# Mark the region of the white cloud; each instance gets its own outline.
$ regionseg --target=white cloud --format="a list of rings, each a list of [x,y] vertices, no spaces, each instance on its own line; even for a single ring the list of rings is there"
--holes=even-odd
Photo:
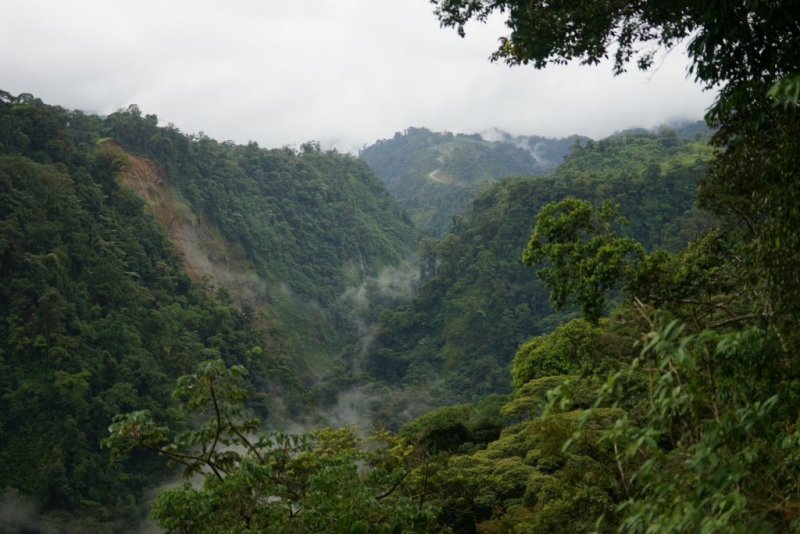
[[[460,39],[452,29],[441,29],[427,0],[296,0],[292,2],[260,1],[138,1],[76,0],[68,2],[0,0],[0,88],[13,93],[30,92],[50,103],[106,114],[134,102],[146,113],[156,113],[163,123],[172,122],[186,132],[203,131],[214,138],[244,142],[253,138],[263,146],[295,145],[314,138],[350,150],[413,125],[460,132],[475,132],[495,126],[517,134],[560,136],[578,133],[599,137],[633,125],[651,126],[676,117],[700,118],[713,97],[685,78],[686,58],[676,51],[667,56],[659,71],[649,76],[634,71],[614,79],[609,66],[593,67],[510,68],[487,61],[499,36],[505,33],[501,20],[468,26],[466,39]]]

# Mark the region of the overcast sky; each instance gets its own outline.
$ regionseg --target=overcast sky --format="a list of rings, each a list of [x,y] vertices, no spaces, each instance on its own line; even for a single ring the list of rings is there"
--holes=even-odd
[[[678,49],[665,56],[658,71],[646,75],[636,71],[614,78],[609,64],[598,67],[550,67],[542,71],[490,63],[487,59],[505,33],[502,18],[468,26],[466,39],[459,38],[453,29],[441,29],[428,0],[0,0],[0,89],[16,94],[29,92],[49,103],[106,114],[136,102],[144,113],[158,115],[161,124],[172,122],[187,134],[201,131],[218,140],[257,141],[261,146],[274,147],[318,140],[325,146],[353,150],[413,125],[472,134],[495,126],[516,135],[533,134],[559,137],[577,133],[597,138],[631,126],[651,127],[674,119],[700,119],[714,98],[686,77],[687,58]]]

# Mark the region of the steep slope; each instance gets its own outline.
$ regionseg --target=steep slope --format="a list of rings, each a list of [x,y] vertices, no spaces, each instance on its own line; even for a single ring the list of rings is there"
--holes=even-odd
[[[162,200],[171,205],[159,219],[183,254],[190,270],[227,289],[235,301],[264,313],[271,329],[284,337],[284,349],[310,386],[321,380],[346,346],[354,342],[358,332],[341,297],[347,290],[391,265],[398,264],[416,249],[417,233],[366,165],[350,155],[321,151],[316,143],[306,143],[298,150],[288,148],[265,150],[252,143],[245,146],[217,142],[203,135],[187,136],[172,126],[161,128],[153,116],[144,116],[135,106],[108,116],[100,129],[142,162],[146,158],[159,168],[158,179],[139,186],[133,174],[127,181],[152,202],[158,215]]]
[[[119,182],[134,191],[152,210],[155,217],[182,259],[184,268],[194,282],[225,288],[235,303],[241,307],[249,302],[259,303],[264,301],[263,291],[259,284],[259,279],[249,263],[243,250],[221,237],[219,230],[212,222],[197,215],[169,186],[161,166],[149,159],[126,154],[127,163],[118,176]],[[109,140],[103,144],[107,146],[118,146]]]
[[[266,372],[287,364],[269,352],[253,361],[251,349],[269,344],[268,336],[256,328],[247,316],[195,283],[183,271],[180,259],[145,204],[117,181],[120,172],[129,164],[127,156],[115,145],[94,146],[86,132],[74,131],[71,126],[85,119],[82,114],[46,105],[27,94],[16,98],[0,93],[0,250],[0,389],[4,406],[0,414],[0,491],[11,505],[40,510],[44,518],[27,518],[18,528],[59,532],[116,531],[136,523],[147,503],[142,491],[165,477],[164,465],[149,455],[135,455],[128,460],[112,462],[100,445],[113,415],[126,410],[147,409],[160,421],[182,425],[170,394],[175,378],[191,370],[200,359],[218,356],[230,363],[253,362],[251,386],[268,391],[297,387],[292,375]],[[279,407],[266,397],[252,405],[264,416]]]

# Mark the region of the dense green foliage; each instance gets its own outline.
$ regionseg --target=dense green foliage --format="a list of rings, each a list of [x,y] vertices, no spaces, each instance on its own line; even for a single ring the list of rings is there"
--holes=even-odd
[[[169,145],[146,135],[158,122],[131,109],[105,121],[42,105],[32,97],[0,95],[1,291],[4,321],[0,323],[4,444],[0,447],[4,484],[38,498],[47,511],[69,508],[88,518],[135,517],[135,489],[154,477],[141,449],[157,453],[204,477],[202,488],[182,486],[160,494],[152,513],[169,532],[292,531],[524,533],[545,532],[787,532],[800,530],[800,404],[798,400],[800,329],[800,180],[800,124],[796,9],[782,2],[687,0],[668,5],[656,2],[434,0],[443,24],[457,27],[499,9],[508,13],[511,32],[495,55],[512,63],[597,62],[614,45],[618,72],[633,58],[647,68],[654,55],[634,55],[647,42],[670,46],[689,35],[693,71],[706,86],[722,88],[708,119],[715,128],[713,158],[704,142],[666,130],[655,135],[635,130],[576,147],[552,178],[505,179],[482,190],[444,238],[420,244],[420,294],[404,305],[380,312],[377,334],[363,363],[373,377],[412,391],[427,391],[436,402],[470,399],[497,390],[477,403],[441,407],[405,424],[397,436],[382,432],[361,440],[348,430],[317,432],[307,436],[259,435],[249,412],[265,408],[258,400],[245,409],[241,362],[246,360],[264,380],[266,370],[286,367],[251,347],[261,339],[220,292],[216,300],[188,280],[142,203],[113,180],[127,159],[113,144],[95,145],[96,131],[117,129],[127,148],[144,156]],[[165,158],[169,177],[192,176],[180,190],[200,215],[227,217],[219,227],[255,263],[269,250],[270,232],[236,224],[238,207],[273,209],[273,204],[248,205],[223,184],[250,188],[240,155],[260,149],[215,143],[200,136],[185,141],[208,156],[205,164],[175,171],[181,160]],[[337,271],[356,256],[340,235],[341,256],[314,243],[321,256],[337,262],[322,277],[338,291],[393,254],[368,239],[376,259]],[[95,449],[102,415],[135,407],[140,410],[115,417],[105,444],[134,456],[114,458],[115,478]],[[264,273],[265,279],[296,284],[316,281],[314,269],[289,263],[299,270]],[[285,155],[301,174],[323,156],[312,143]],[[212,357],[178,381],[178,407],[166,395],[166,384],[200,356]],[[554,305],[579,304],[584,319],[572,308],[551,315],[538,274],[553,292]],[[336,293],[314,285],[299,290],[325,304],[334,302]],[[699,200],[715,217],[693,207],[697,183],[704,171]],[[204,189],[221,185],[218,195],[204,197]],[[96,520],[87,518],[77,528],[88,530]],[[629,225],[613,229],[621,214]]]
[[[269,280],[282,280],[293,290],[328,305],[341,294],[349,282],[360,281],[367,275],[376,275],[382,266],[398,264],[416,244],[416,236],[410,224],[401,220],[400,213],[390,200],[385,190],[363,163],[348,155],[320,151],[319,146],[313,143],[304,144],[299,151],[289,149],[261,150],[254,144],[243,146],[216,142],[204,136],[184,136],[172,127],[153,131],[144,153],[155,157],[167,170],[167,177],[194,210],[216,222],[225,238],[240,244],[259,274]],[[137,121],[135,113],[117,113],[117,120]],[[127,147],[128,138],[121,137],[120,142]],[[129,149],[141,149],[132,142]]]
[[[103,129],[129,151],[152,158],[162,166],[168,183],[200,218],[213,222],[223,238],[241,251],[245,267],[257,273],[265,286],[261,298],[265,298],[271,323],[285,335],[288,351],[299,365],[309,365],[312,376],[323,374],[330,362],[356,334],[340,298],[349,286],[360,284],[367,276],[376,276],[382,267],[397,264],[417,247],[417,233],[390,198],[385,189],[364,163],[349,155],[322,151],[315,142],[304,143],[299,150],[288,148],[265,150],[252,143],[245,146],[215,141],[204,135],[184,135],[174,126],[158,127],[152,116],[144,116],[133,106],[107,117]]]
[[[288,148],[265,150],[252,143],[245,145],[215,141],[204,135],[183,135],[175,126],[159,127],[133,107],[108,116],[103,129],[129,151],[155,159],[164,169],[168,181],[188,202],[193,211],[214,221],[225,238],[240,245],[258,273],[268,280],[285,282],[291,289],[328,305],[341,295],[348,283],[378,272],[382,266],[398,263],[416,244],[416,235],[411,225],[403,220],[385,190],[365,165],[349,155],[321,151],[318,144],[311,142],[302,145],[299,150]]]
[[[510,176],[529,176],[542,174],[552,169],[553,165],[541,163],[532,153],[535,148],[560,161],[575,141],[538,138],[532,141],[535,147],[521,148],[522,142],[485,142],[480,135],[454,135],[448,132],[432,132],[424,128],[410,128],[390,139],[380,140],[360,152],[359,157],[369,165],[421,231],[439,239],[450,227],[453,217],[462,213],[481,186],[488,181]]]
[[[449,431],[445,448],[441,435],[466,418],[450,414],[453,408],[441,409],[406,424],[403,432],[417,437],[421,446],[437,452],[431,461],[436,469],[421,465],[411,475],[419,483],[427,473],[431,502],[442,509],[441,520],[456,532],[586,532],[592,530],[599,514],[615,517],[615,505],[625,493],[624,483],[617,477],[613,447],[596,439],[598,432],[611,427],[624,410],[603,405],[590,413],[602,375],[615,370],[633,357],[635,353],[630,333],[605,321],[596,327],[583,320],[575,320],[559,327],[552,333],[534,338],[524,345],[514,359],[514,392],[506,398],[497,398],[492,410],[499,425],[488,442],[476,442],[470,433]],[[542,417],[550,391],[568,384],[571,402],[547,417]],[[562,450],[562,445],[582,424],[583,436],[570,450]],[[458,407],[463,414],[470,414],[472,408]],[[448,417],[432,417],[439,412]]]
[[[634,238],[622,238],[612,231],[612,223],[627,224],[627,220],[619,217],[619,205],[613,205],[609,199],[605,201],[594,214],[590,202],[568,197],[561,201],[545,205],[537,216],[537,222],[527,247],[522,254],[523,263],[528,266],[537,266],[546,260],[550,264],[537,272],[539,277],[551,290],[551,300],[557,309],[561,309],[572,303],[579,305],[583,316],[595,322],[604,314],[607,294],[618,288],[621,282],[632,277],[638,263],[644,253],[643,247]]]
[[[571,195],[597,205],[609,199],[619,203],[630,224],[623,230],[619,243],[630,243],[629,238],[635,238],[649,248],[676,249],[711,224],[710,216],[694,208],[697,184],[705,169],[704,159],[710,155],[703,142],[678,139],[670,130],[659,135],[645,133],[620,135],[575,148],[552,178],[510,179],[491,184],[474,198],[469,216],[457,220],[453,230],[439,242],[423,242],[420,261],[423,279],[418,296],[395,312],[385,311],[381,316],[376,338],[368,353],[367,370],[376,377],[405,387],[426,382],[439,398],[451,402],[508,390],[508,366],[518,346],[532,335],[548,332],[572,311],[553,315],[547,292],[533,271],[519,262],[537,212],[546,204]],[[604,306],[594,306],[595,316]]]

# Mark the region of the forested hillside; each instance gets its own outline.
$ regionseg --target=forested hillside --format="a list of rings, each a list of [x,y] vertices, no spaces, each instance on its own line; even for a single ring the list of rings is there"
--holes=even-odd
[[[266,420],[285,425],[313,415],[318,402],[315,386],[338,362],[339,351],[359,338],[342,293],[389,265],[396,265],[416,248],[417,234],[367,167],[352,156],[320,151],[317,145],[270,150],[184,135],[176,127],[159,127],[155,116],[141,114],[135,106],[103,118],[47,105],[31,95],[0,94],[0,340],[1,391],[5,408],[0,416],[0,470],[3,492],[34,503],[51,527],[86,531],[97,523],[113,529],[140,518],[144,504],[142,490],[165,476],[164,466],[145,453],[114,463],[100,447],[112,415],[136,408],[149,410],[156,418],[180,429],[186,422],[170,396],[176,378],[191,371],[202,360],[219,357],[228,364],[246,364],[250,372],[246,388],[252,392],[249,408]]]
[[[246,145],[215,141],[204,135],[186,136],[173,126],[158,127],[152,116],[143,116],[135,106],[107,117],[104,131],[128,151],[153,160],[160,166],[165,182],[192,214],[182,223],[187,232],[198,234],[199,247],[206,248],[215,235],[225,243],[226,254],[209,260],[218,267],[214,271],[224,277],[238,271],[246,283],[238,296],[265,313],[274,329],[279,331],[287,345],[285,351],[313,382],[325,374],[334,358],[358,335],[342,297],[348,287],[356,286],[370,276],[377,276],[383,267],[397,265],[416,250],[418,236],[411,222],[407,220],[366,165],[350,155],[321,151],[317,143],[309,142],[299,148],[261,149],[254,143]],[[190,251],[185,257],[191,261],[199,251],[203,257],[215,256],[213,250]]]
[[[673,131],[665,130],[659,135],[644,133],[620,135],[575,148],[551,177],[504,179],[478,192],[467,215],[457,219],[453,228],[441,241],[425,240],[420,257],[422,281],[419,293],[410,303],[394,312],[382,312],[376,338],[367,355],[367,370],[376,378],[408,386],[426,384],[442,399],[451,402],[509,390],[509,364],[518,346],[531,336],[546,332],[575,315],[570,309],[555,314],[549,302],[548,292],[532,271],[521,263],[520,256],[528,241],[536,213],[546,204],[570,196],[585,199],[596,205],[608,199],[618,202],[630,225],[622,232],[642,242],[649,249],[677,250],[712,224],[711,216],[695,207],[697,184],[702,177],[711,153],[705,141],[680,140]]]
[[[513,135],[495,128],[473,135],[432,132],[424,128],[410,128],[390,139],[383,139],[363,149],[359,155],[386,185],[392,195],[424,234],[439,239],[450,229],[453,217],[464,213],[475,195],[487,182],[507,177],[548,175],[554,172],[575,148],[584,145],[592,146],[596,142],[584,136],[574,135],[563,138],[550,138],[534,135]],[[669,136],[689,141],[709,138],[712,132],[703,121],[691,122],[680,122],[651,131],[639,128],[615,134],[624,137],[642,134],[647,135],[665,133]],[[633,161],[640,154],[631,153],[626,157],[637,167],[653,158],[650,154],[643,160]],[[585,158],[581,164],[588,168],[597,162]],[[623,160],[613,160],[612,165],[622,166]]]

